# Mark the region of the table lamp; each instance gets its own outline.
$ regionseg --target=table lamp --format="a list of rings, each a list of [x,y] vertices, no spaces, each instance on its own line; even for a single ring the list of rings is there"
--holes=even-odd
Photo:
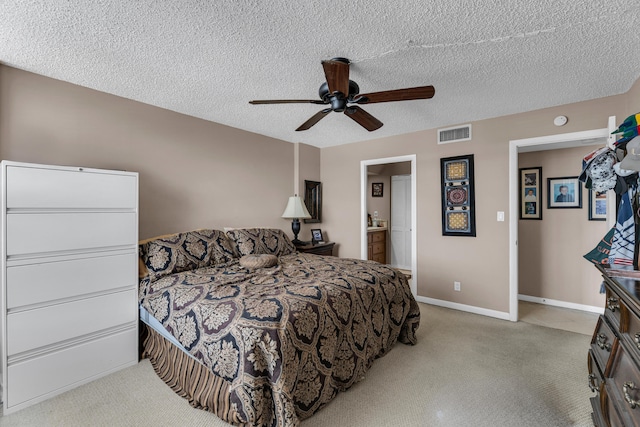
[[[306,243],[297,239],[300,231],[300,219],[307,219],[311,217],[301,197],[296,195],[289,197],[288,203],[282,215],[282,218],[292,219],[292,229],[294,236],[293,244],[297,245],[303,245]]]

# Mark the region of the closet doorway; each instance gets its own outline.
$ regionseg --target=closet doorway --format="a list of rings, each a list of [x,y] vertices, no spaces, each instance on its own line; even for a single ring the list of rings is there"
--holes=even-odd
[[[403,235],[396,233],[395,240],[392,231],[392,212],[394,208],[390,200],[387,218],[379,216],[379,219],[386,219],[389,232],[388,238],[390,242],[386,263],[391,264],[394,257],[393,252],[399,248],[394,247],[394,240],[400,245],[405,245],[403,249],[406,266],[398,266],[411,271],[411,291],[417,297],[417,268],[416,217],[416,155],[401,156],[361,161],[361,259],[368,259],[368,242],[367,238],[368,226],[369,202],[372,190],[369,177],[370,173],[379,173],[382,169],[386,170],[385,175],[388,183],[383,189],[383,194],[390,194],[392,200],[394,191],[391,176],[405,175],[399,180],[404,182],[402,190],[394,189],[398,192],[405,192],[402,202],[403,207],[395,206],[404,212],[400,228],[396,230]],[[395,173],[400,168],[408,166],[408,170],[401,173]]]
[[[550,150],[560,148],[568,148],[583,145],[603,145],[607,143],[610,133],[615,127],[615,117],[609,119],[609,127],[614,126],[610,129],[605,128],[586,131],[569,133],[517,140],[511,140],[509,144],[509,315],[508,319],[512,321],[518,321],[518,307],[519,289],[518,276],[519,272],[518,243],[519,201],[519,190],[518,153],[522,152],[542,150]],[[610,212],[615,211],[615,201],[611,201],[606,211]],[[613,218],[608,218],[609,223]]]

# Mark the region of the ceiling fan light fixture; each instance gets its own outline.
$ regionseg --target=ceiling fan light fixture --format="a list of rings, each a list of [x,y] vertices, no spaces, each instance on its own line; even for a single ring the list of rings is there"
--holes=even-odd
[[[384,124],[356,105],[349,106],[348,104],[364,104],[433,98],[435,90],[432,86],[426,86],[375,92],[359,95],[360,88],[357,83],[349,79],[349,66],[350,62],[347,58],[337,57],[330,60],[321,61],[325,75],[326,81],[320,85],[318,93],[321,100],[266,100],[250,101],[251,104],[305,103],[330,104],[332,108],[327,108],[317,113],[296,129],[296,131],[308,130],[327,114],[332,111],[345,114],[370,132],[378,129]]]

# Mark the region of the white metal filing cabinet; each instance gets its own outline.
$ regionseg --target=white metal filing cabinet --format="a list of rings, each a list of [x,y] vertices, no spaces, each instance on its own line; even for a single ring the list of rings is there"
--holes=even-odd
[[[3,413],[8,414],[100,377],[138,362],[137,276],[138,206],[138,173],[1,161],[2,202],[1,293],[1,366]]]

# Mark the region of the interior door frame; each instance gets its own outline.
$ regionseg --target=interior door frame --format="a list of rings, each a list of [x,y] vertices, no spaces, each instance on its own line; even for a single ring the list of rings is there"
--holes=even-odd
[[[417,181],[416,154],[367,160],[361,160],[361,259],[366,260],[368,256],[367,245],[367,229],[368,225],[367,216],[367,196],[368,192],[367,183],[367,172],[368,166],[393,163],[410,162],[411,166],[411,253],[411,273],[412,277],[410,284],[412,294],[417,298],[417,284],[418,280],[417,261],[417,196],[416,183]]]
[[[615,117],[609,117],[609,128],[604,128],[585,131],[568,133],[514,140],[509,140],[509,321],[518,321],[518,293],[519,288],[518,271],[518,232],[519,210],[519,192],[518,157],[519,149],[523,147],[544,146],[540,149],[554,149],[553,145],[559,145],[572,142],[579,146],[581,141],[603,140],[610,145],[613,139],[610,133],[615,127]],[[610,198],[607,213],[615,212],[615,201]],[[612,215],[608,215],[608,224],[615,220]],[[609,130],[613,124],[614,128]]]

